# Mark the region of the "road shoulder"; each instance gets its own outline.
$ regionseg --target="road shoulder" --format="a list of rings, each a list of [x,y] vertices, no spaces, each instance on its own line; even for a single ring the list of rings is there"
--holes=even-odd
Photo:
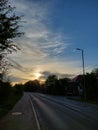
[[[29,97],[27,93],[24,93],[23,97],[19,100],[19,101],[9,113],[0,121],[0,130],[29,130],[33,129],[31,130],[36,130],[37,126],[36,127],[36,122],[34,116],[34,114],[32,110],[31,105],[29,101]]]

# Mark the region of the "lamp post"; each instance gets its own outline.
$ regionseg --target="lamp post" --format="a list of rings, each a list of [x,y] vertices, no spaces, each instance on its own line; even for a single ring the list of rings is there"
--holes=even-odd
[[[84,59],[84,50],[79,48],[77,48],[75,49],[81,51],[82,57],[82,61],[83,73],[83,82],[84,94],[84,99],[86,99],[86,94],[85,81],[85,72]]]

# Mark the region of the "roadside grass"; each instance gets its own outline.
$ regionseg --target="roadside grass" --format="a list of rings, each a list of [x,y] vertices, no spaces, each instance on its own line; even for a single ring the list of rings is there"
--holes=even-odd
[[[84,101],[91,104],[93,104],[98,105],[98,101],[88,100]]]
[[[88,103],[91,104],[98,105],[98,101],[90,100],[86,99],[88,100],[84,100],[80,98],[67,97],[68,99],[77,101],[82,102]]]
[[[22,94],[15,94],[14,92],[12,93],[8,96],[4,98],[1,98],[0,105],[0,119],[6,115],[14,106],[22,96]]]

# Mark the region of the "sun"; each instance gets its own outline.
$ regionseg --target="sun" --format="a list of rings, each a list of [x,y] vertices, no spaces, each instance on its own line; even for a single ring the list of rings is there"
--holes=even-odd
[[[41,75],[41,73],[37,72],[35,74],[35,78],[38,79],[39,79],[39,78]]]

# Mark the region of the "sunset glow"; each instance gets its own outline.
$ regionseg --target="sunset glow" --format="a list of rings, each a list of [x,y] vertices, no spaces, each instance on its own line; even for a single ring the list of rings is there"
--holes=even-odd
[[[97,30],[96,28],[98,23],[97,20],[97,11],[98,13],[97,3],[95,0],[85,1],[86,0],[78,1],[78,0],[74,2],[73,0],[69,1],[63,0],[21,0],[22,1],[18,0],[17,1],[13,1],[11,4],[16,7],[16,11],[19,16],[23,15],[22,21],[25,21],[20,29],[21,30],[26,34],[21,37],[22,38],[17,38],[14,40],[15,44],[19,46],[20,50],[16,52],[9,55],[9,63],[13,66],[9,71],[9,77],[11,81],[15,83],[18,82],[25,82],[25,81],[37,79],[41,81],[47,79],[47,78],[50,74],[54,74],[60,77],[72,77],[73,75],[82,74],[82,65],[81,52],[79,51],[72,51],[78,48],[84,49],[85,71],[91,71],[93,67],[97,67],[94,65],[98,65],[98,61],[96,58],[98,52],[97,35]]]
[[[35,77],[35,79],[39,79],[41,75],[41,73],[37,72],[38,73],[34,73]]]

